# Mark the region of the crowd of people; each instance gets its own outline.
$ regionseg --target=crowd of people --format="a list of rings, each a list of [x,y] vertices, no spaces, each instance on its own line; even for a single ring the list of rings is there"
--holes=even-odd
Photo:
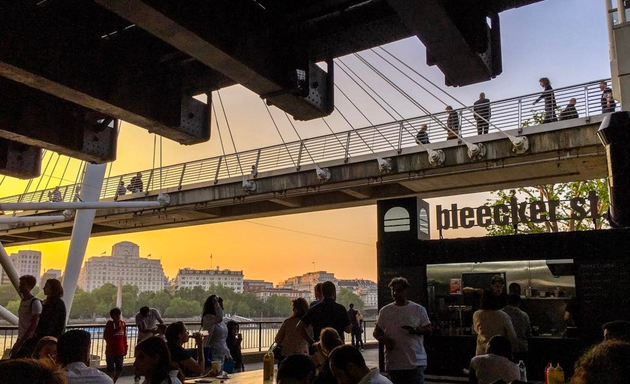
[[[336,286],[330,280],[317,285],[314,292],[316,300],[309,304],[304,298],[294,299],[291,316],[284,321],[276,336],[274,354],[279,365],[277,384],[424,384],[428,361],[423,338],[432,334],[432,325],[426,310],[423,306],[408,299],[409,283],[405,278],[396,277],[389,284],[393,302],[381,308],[373,335],[385,348],[385,375],[376,368],[368,368],[362,353],[362,314],[351,304],[348,310],[336,301]],[[0,383],[88,384],[115,384],[123,369],[123,362],[128,353],[127,323],[122,319],[120,308],[113,308],[103,334],[106,345],[106,373],[90,366],[91,336],[87,331],[75,329],[64,332],[66,313],[61,284],[56,278],[48,280],[44,288],[46,299],[42,302],[31,294],[36,282],[33,276],[21,276],[19,286],[22,299],[19,311],[18,338],[11,352],[11,359],[0,364]],[[184,323],[179,321],[166,325],[157,308],[141,307],[134,319],[138,331],[134,367],[137,382],[148,384],[181,384],[186,378],[221,377],[224,371],[240,372],[245,370],[241,348],[243,339],[236,321],[224,322],[223,298],[211,294],[204,302],[199,331],[189,331]],[[501,380],[512,384],[522,378],[517,361],[527,359],[531,326],[528,315],[520,309],[520,285],[512,283],[509,288],[509,295],[504,291],[505,281],[501,275],[495,275],[488,290],[477,290],[481,295],[480,309],[473,314],[473,327],[477,336],[476,356],[470,361],[468,382],[476,384],[490,384]],[[585,353],[576,364],[571,384],[626,383],[629,375],[623,371],[630,363],[630,321],[616,321],[603,325],[603,341]],[[184,349],[190,339],[194,340],[195,349]],[[352,344],[345,344],[345,333],[351,335]]]
[[[542,100],[544,101],[544,111],[541,117],[541,122],[544,124],[559,121],[569,120],[579,118],[579,114],[576,106],[577,102],[577,98],[571,98],[565,108],[560,110],[556,102],[555,94],[549,78],[543,77],[538,81],[543,90],[540,95],[531,105],[535,105]],[[489,130],[492,113],[490,101],[482,91],[474,103],[472,110],[474,117],[478,135],[487,134]],[[442,123],[447,135],[447,140],[457,140],[461,135],[461,123],[459,113],[450,106],[446,106],[446,123]],[[606,81],[601,81],[598,86],[602,93],[600,99],[601,112],[606,113],[615,112],[617,106],[613,96],[612,90],[608,85]],[[416,142],[423,145],[430,144],[428,129],[428,125],[424,124],[419,127],[416,137]]]

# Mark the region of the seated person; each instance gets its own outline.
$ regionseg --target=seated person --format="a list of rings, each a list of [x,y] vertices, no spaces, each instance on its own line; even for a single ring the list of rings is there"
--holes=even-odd
[[[180,373],[176,365],[172,363],[167,345],[161,338],[153,336],[138,343],[135,349],[135,359],[134,366],[136,375],[145,377],[144,384],[182,384],[183,377],[178,376]]]
[[[298,354],[293,354],[284,359],[280,365],[277,375],[277,384],[310,384],[315,376],[315,365],[309,356]]]
[[[169,325],[165,331],[165,335],[168,349],[170,353],[172,362],[175,363],[185,376],[193,376],[202,374],[205,369],[205,361],[203,352],[202,339],[201,334],[197,333],[193,334],[197,349],[197,360],[194,360],[182,346],[187,343],[190,337],[186,328],[183,322],[176,322]]]
[[[68,384],[82,384],[86,383],[95,384],[113,384],[112,379],[106,374],[95,368],[89,367],[90,361],[90,347],[91,343],[90,334],[83,330],[75,329],[62,334],[58,341],[57,349],[58,355],[58,359],[62,366],[66,374]]]
[[[576,364],[574,374],[569,384],[626,384],[630,382],[630,371],[627,370],[630,365],[630,344],[618,341],[602,342],[585,353]]]
[[[67,384],[66,376],[63,370],[57,365],[42,360],[28,359],[15,359],[2,362],[0,365],[0,383],[23,384]]]
[[[366,365],[365,360],[360,351],[351,345],[344,345],[336,348],[331,353],[329,358],[331,370],[339,383],[346,384],[352,383],[371,384],[393,384],[390,380],[381,375],[378,368],[371,369]]]
[[[602,326],[603,334],[605,341],[620,341],[630,343],[630,321],[622,320],[618,320],[616,321],[608,322]]]
[[[502,380],[508,383],[520,379],[520,374],[518,366],[512,362],[512,350],[510,341],[505,336],[493,336],[487,344],[486,354],[477,356],[472,359],[470,365],[469,383],[474,384],[491,384],[498,380]]]
[[[320,352],[324,359],[321,363],[321,370],[318,374],[313,383],[316,384],[337,384],[337,381],[330,368],[329,360],[329,356],[334,349],[339,346],[344,344],[336,330],[330,327],[322,329],[320,336],[320,341],[315,344],[318,351]]]
[[[34,349],[33,353],[32,358],[40,360],[43,359],[56,364],[57,356],[57,344],[58,342],[56,338],[52,336],[45,336],[39,340]]]

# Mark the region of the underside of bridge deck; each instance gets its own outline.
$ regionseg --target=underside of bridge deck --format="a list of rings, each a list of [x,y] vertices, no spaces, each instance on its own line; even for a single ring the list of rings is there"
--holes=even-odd
[[[192,96],[240,83],[298,120],[309,120],[329,115],[334,109],[332,59],[416,35],[425,45],[429,64],[436,65],[442,70],[449,85],[460,86],[491,79],[501,73],[499,12],[543,0],[428,0],[420,1],[382,0],[195,0],[179,1],[157,0],[9,0],[0,3],[0,72],[3,99],[0,103],[13,107],[0,110],[0,137],[98,163],[115,159],[116,131],[101,123],[118,118],[184,144],[195,144],[210,139],[210,109]],[[6,166],[0,161],[0,173],[32,178],[34,170],[29,164]],[[15,146],[0,142],[5,151],[12,152]],[[42,111],[55,111],[38,117]]]
[[[481,192],[493,190],[607,177],[607,168],[604,150],[596,135],[599,124],[586,119],[581,119],[585,123],[571,128],[546,130],[540,127],[528,134],[530,149],[526,154],[518,155],[513,152],[511,142],[499,134],[484,142],[488,154],[481,160],[472,160],[467,156],[467,147],[445,142],[443,149],[446,155],[446,162],[440,167],[433,167],[428,161],[426,152],[416,148],[405,149],[400,155],[392,152],[393,172],[381,175],[374,157],[356,158],[347,163],[342,160],[320,165],[330,168],[331,178],[326,184],[319,182],[314,171],[306,167],[296,173],[294,169],[258,175],[256,193],[248,193],[243,190],[240,178],[223,181],[216,185],[211,182],[188,185],[181,189],[167,190],[171,197],[171,204],[165,208],[140,211],[127,211],[119,209],[97,211],[93,232],[94,236],[151,230],[316,211],[370,205],[381,199],[416,195],[425,198]],[[66,239],[70,237],[72,222],[64,222],[28,227],[0,228],[0,241],[9,245],[16,245]],[[142,199],[155,199],[152,194]]]

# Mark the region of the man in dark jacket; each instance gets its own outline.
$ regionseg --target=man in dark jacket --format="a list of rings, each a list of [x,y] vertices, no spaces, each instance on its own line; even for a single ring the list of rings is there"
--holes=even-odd
[[[322,302],[310,308],[306,315],[302,319],[297,327],[298,331],[302,334],[303,338],[311,345],[315,342],[319,341],[321,330],[328,327],[334,328],[339,335],[342,341],[344,340],[344,333],[351,333],[352,329],[352,325],[348,317],[347,311],[343,305],[336,303],[336,288],[333,282],[327,281],[322,284],[323,301]],[[310,324],[313,328],[313,338],[309,335],[306,329]]]
[[[579,115],[577,111],[575,106],[576,104],[576,100],[575,98],[571,98],[566,108],[560,113],[559,118],[560,121],[574,119],[579,117]]]
[[[479,98],[474,104],[473,110],[475,114],[475,119],[477,123],[477,130],[479,135],[483,134],[487,134],[489,129],[489,122],[491,115],[490,100],[486,98],[485,93],[481,92]]]
[[[415,140],[417,144],[428,144],[430,143],[428,134],[427,129],[427,125],[423,124],[420,128],[416,136],[416,140]]]
[[[452,106],[447,106],[445,110],[448,112],[447,123],[447,140],[454,140],[458,139],[458,137],[460,130],[460,125],[459,116],[457,112],[453,110]]]
[[[615,112],[616,107],[616,103],[613,97],[612,89],[608,87],[606,81],[600,81],[599,87],[602,92],[600,101],[602,110],[602,114],[603,113]]]

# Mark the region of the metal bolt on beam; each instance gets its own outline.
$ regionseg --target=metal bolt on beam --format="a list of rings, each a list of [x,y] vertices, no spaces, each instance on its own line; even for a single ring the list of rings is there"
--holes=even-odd
[[[428,159],[429,163],[433,166],[440,166],[444,163],[445,159],[445,154],[443,150],[437,150],[437,151],[427,148],[428,154]]]
[[[512,151],[517,154],[523,154],[528,151],[529,147],[529,141],[527,137],[525,136],[518,136],[511,140],[513,146]]]
[[[242,187],[244,191],[248,193],[252,193],[256,191],[256,182],[253,180],[243,179],[242,183]]]
[[[377,160],[379,168],[380,173],[385,174],[391,173],[393,170],[393,163],[391,158],[383,158],[377,157]]]
[[[331,176],[331,172],[330,172],[329,168],[321,168],[317,166],[316,169],[317,178],[320,183],[326,182],[330,180]]]
[[[468,154],[469,158],[473,160],[477,160],[483,158],[486,154],[486,149],[484,145],[480,143],[476,144],[472,144],[468,146]]]

